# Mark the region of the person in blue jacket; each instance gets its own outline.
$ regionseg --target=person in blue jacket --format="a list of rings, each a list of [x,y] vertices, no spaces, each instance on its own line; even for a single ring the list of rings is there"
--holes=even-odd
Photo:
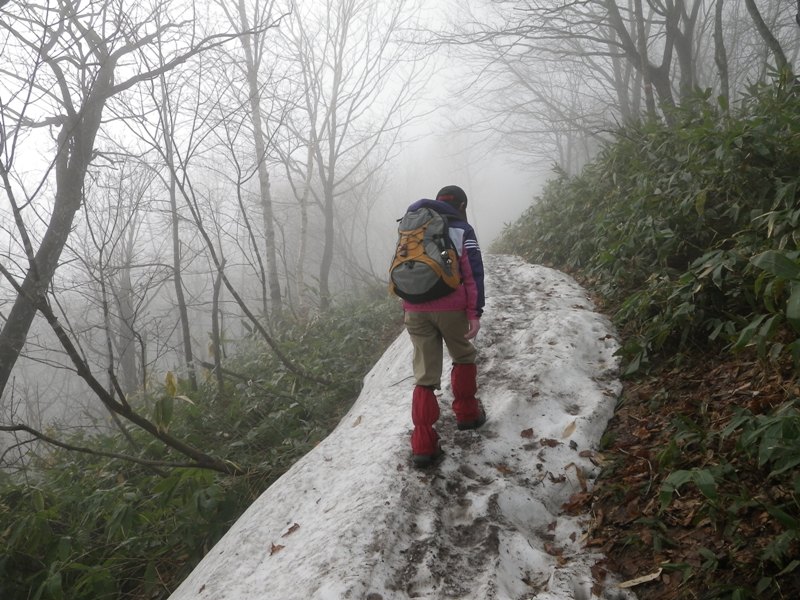
[[[440,189],[435,200],[423,199],[411,204],[409,211],[426,206],[448,217],[449,235],[458,251],[461,283],[455,291],[439,299],[418,303],[403,301],[405,325],[413,345],[413,369],[416,384],[412,396],[412,419],[414,426],[411,441],[413,463],[419,467],[429,466],[441,455],[439,437],[434,427],[440,413],[434,390],[440,388],[443,368],[443,343],[447,349],[453,364],[450,374],[451,387],[454,399],[452,406],[459,430],[476,429],[486,422],[486,414],[477,397],[477,352],[472,342],[479,330],[484,304],[484,276],[482,256],[474,229],[467,221],[466,211],[468,199],[463,189],[453,184]]]

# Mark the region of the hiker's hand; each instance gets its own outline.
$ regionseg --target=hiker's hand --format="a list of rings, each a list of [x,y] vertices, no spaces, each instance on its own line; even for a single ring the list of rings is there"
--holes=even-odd
[[[464,337],[469,340],[474,338],[478,333],[480,329],[480,319],[469,319],[469,328]]]

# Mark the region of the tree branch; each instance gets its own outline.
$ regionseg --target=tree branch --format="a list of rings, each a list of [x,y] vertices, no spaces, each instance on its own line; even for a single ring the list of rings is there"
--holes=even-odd
[[[127,402],[118,402],[93,375],[89,366],[83,358],[45,299],[41,297],[32,297],[26,293],[12,275],[0,263],[0,271],[8,280],[19,294],[34,305],[47,320],[73,364],[77,373],[89,386],[98,398],[108,409],[125,418],[166,445],[194,460],[197,467],[210,469],[231,475],[242,475],[246,471],[233,463],[215,458],[165,432],[155,424],[133,410]]]
[[[121,460],[150,467],[191,468],[208,468],[208,466],[197,462],[174,462],[168,461],[148,460],[129,455],[112,452],[102,451],[87,447],[66,443],[24,424],[17,424],[13,425],[4,425],[0,426],[0,431],[7,432],[24,432],[32,435],[36,439],[57,447],[67,450],[95,456]],[[159,472],[159,475],[164,476],[165,472]],[[26,444],[34,440],[28,440]]]

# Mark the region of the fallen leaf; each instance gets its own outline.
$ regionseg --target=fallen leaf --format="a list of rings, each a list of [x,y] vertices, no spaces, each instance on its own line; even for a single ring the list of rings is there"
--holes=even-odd
[[[572,467],[575,469],[577,478],[578,478],[581,489],[583,492],[587,492],[588,486],[587,479],[583,471],[579,466],[574,463],[570,463],[565,467],[565,471]]]
[[[506,475],[512,474],[513,470],[509,467],[506,465],[502,463],[495,465],[495,468],[500,472]]]
[[[277,545],[273,543],[271,546],[270,552],[270,556],[274,555],[275,554],[285,548],[285,546],[281,545]]]
[[[562,434],[562,439],[570,437],[574,432],[576,428],[576,420],[573,420],[564,430]]]
[[[607,574],[607,570],[600,561],[591,566],[591,571],[594,582],[592,589],[594,595],[601,596],[604,589],[603,583]]]
[[[362,419],[362,417],[360,414],[354,422],[352,426],[352,427],[356,427],[357,426],[361,423]]]
[[[587,539],[586,545],[590,547],[600,547],[604,545],[608,542],[608,539],[603,537],[595,537]]]
[[[563,556],[563,549],[555,545],[545,541],[544,546],[544,551],[548,554],[554,556]]]
[[[532,428],[528,428],[528,429],[522,431],[520,435],[524,438],[529,438],[527,439],[533,438],[534,434],[534,432]]]
[[[592,496],[587,492],[577,492],[572,494],[567,502],[562,505],[562,509],[568,514],[576,515],[587,510]]]
[[[542,445],[551,447],[555,447],[561,444],[559,441],[551,438],[543,438],[539,441]]]
[[[588,458],[594,465],[599,466],[603,463],[603,459],[602,455],[598,453],[593,450],[582,450],[577,454],[582,458]]]
[[[663,570],[664,569],[660,568],[654,572],[647,575],[641,576],[618,584],[618,588],[625,589],[634,587],[643,583],[649,582],[659,578]]]
[[[280,537],[286,537],[290,535],[296,531],[301,526],[297,523],[295,523]]]

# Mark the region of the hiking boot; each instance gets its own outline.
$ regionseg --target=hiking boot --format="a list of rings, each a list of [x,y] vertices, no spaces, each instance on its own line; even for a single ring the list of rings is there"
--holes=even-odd
[[[484,425],[487,419],[485,411],[482,406],[480,409],[480,415],[475,419],[469,421],[461,422],[457,423],[458,430],[470,430],[477,429]]]
[[[432,454],[412,454],[412,460],[413,466],[417,468],[426,468],[431,466],[437,462],[444,455],[444,451],[442,450],[441,446],[437,446],[436,451]]]

